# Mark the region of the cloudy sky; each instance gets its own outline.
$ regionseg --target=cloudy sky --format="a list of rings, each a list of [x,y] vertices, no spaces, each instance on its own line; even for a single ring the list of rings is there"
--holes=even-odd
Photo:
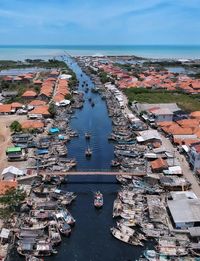
[[[94,44],[98,45],[107,44],[142,44],[146,45],[151,44],[200,44],[200,0],[0,0],[0,44],[57,44],[61,45],[68,44]]]

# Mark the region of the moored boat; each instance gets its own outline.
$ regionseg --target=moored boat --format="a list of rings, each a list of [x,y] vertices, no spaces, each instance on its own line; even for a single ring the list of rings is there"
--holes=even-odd
[[[103,205],[103,194],[99,191],[97,192],[95,192],[94,199],[94,206],[97,208],[101,208]]]
[[[87,157],[91,157],[92,155],[92,150],[88,147],[85,151],[85,156]]]
[[[57,222],[55,221],[51,221],[49,224],[49,237],[52,244],[53,245],[58,245],[62,240],[58,229]]]
[[[85,134],[85,138],[88,139],[92,138],[91,137],[91,134],[87,132]]]

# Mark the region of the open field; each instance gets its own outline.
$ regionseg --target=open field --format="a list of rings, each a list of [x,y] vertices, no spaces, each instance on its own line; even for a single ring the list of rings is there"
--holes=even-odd
[[[161,91],[155,90],[149,90],[141,88],[131,88],[124,90],[124,93],[128,96],[129,102],[138,101],[136,102],[149,103],[170,103],[175,102],[182,109],[188,112],[200,110],[200,101],[199,97],[186,94],[178,92]]]
[[[21,122],[27,119],[27,117],[25,116],[7,115],[9,116],[0,116],[0,174],[4,168],[11,165],[17,167],[21,167],[27,162],[20,161],[22,162],[7,162],[5,151],[7,147],[11,145],[11,134],[10,129],[9,127],[12,122],[16,120],[17,121]]]

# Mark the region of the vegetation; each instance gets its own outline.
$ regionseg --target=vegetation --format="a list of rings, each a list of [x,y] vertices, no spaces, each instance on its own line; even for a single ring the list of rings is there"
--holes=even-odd
[[[15,122],[12,122],[10,126],[10,130],[14,132],[20,132],[22,130],[22,126],[21,125],[18,121],[13,121]]]
[[[67,67],[65,62],[64,61],[60,61],[55,59],[50,59],[47,61],[39,59],[26,59],[25,62],[19,61],[4,60],[0,60],[0,70],[11,69],[19,69],[35,67],[51,69],[52,68],[65,68]]]
[[[129,72],[133,70],[131,69],[133,69],[131,64],[124,64],[116,63],[115,66],[117,66],[123,69],[124,70],[128,71]]]
[[[65,97],[66,100],[71,100],[72,98],[72,94],[66,94]]]
[[[107,82],[111,81],[111,80],[107,73],[103,71],[100,71],[98,75],[99,76],[102,83],[105,84]]]
[[[158,90],[150,90],[142,88],[131,88],[124,90],[124,93],[128,96],[129,102],[138,101],[136,102],[153,103],[171,103],[176,102],[179,107],[187,112],[196,111],[196,110],[200,110],[200,97],[197,95],[191,95],[185,94],[181,92],[175,91],[170,91],[162,90],[164,91]]]
[[[71,90],[75,89],[78,83],[78,81],[75,73],[70,69],[68,69],[68,73],[72,76],[69,80],[69,86],[70,90]]]
[[[19,189],[11,188],[7,190],[5,194],[0,196],[0,218],[1,218],[6,221],[7,220],[15,213],[19,211],[19,207],[21,203],[25,200],[26,195],[24,191],[23,191]]]
[[[54,103],[52,101],[49,105],[49,110],[48,108],[49,113],[53,116],[51,117],[54,117],[56,113],[56,107]]]

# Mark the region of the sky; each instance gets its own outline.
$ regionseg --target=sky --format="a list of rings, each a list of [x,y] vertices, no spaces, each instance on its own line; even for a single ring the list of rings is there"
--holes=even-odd
[[[25,44],[34,45],[38,44],[59,45],[107,45],[118,45],[122,44],[127,45],[176,44],[189,45],[187,44],[196,45],[200,44],[200,0],[0,0],[0,45],[21,45]]]

